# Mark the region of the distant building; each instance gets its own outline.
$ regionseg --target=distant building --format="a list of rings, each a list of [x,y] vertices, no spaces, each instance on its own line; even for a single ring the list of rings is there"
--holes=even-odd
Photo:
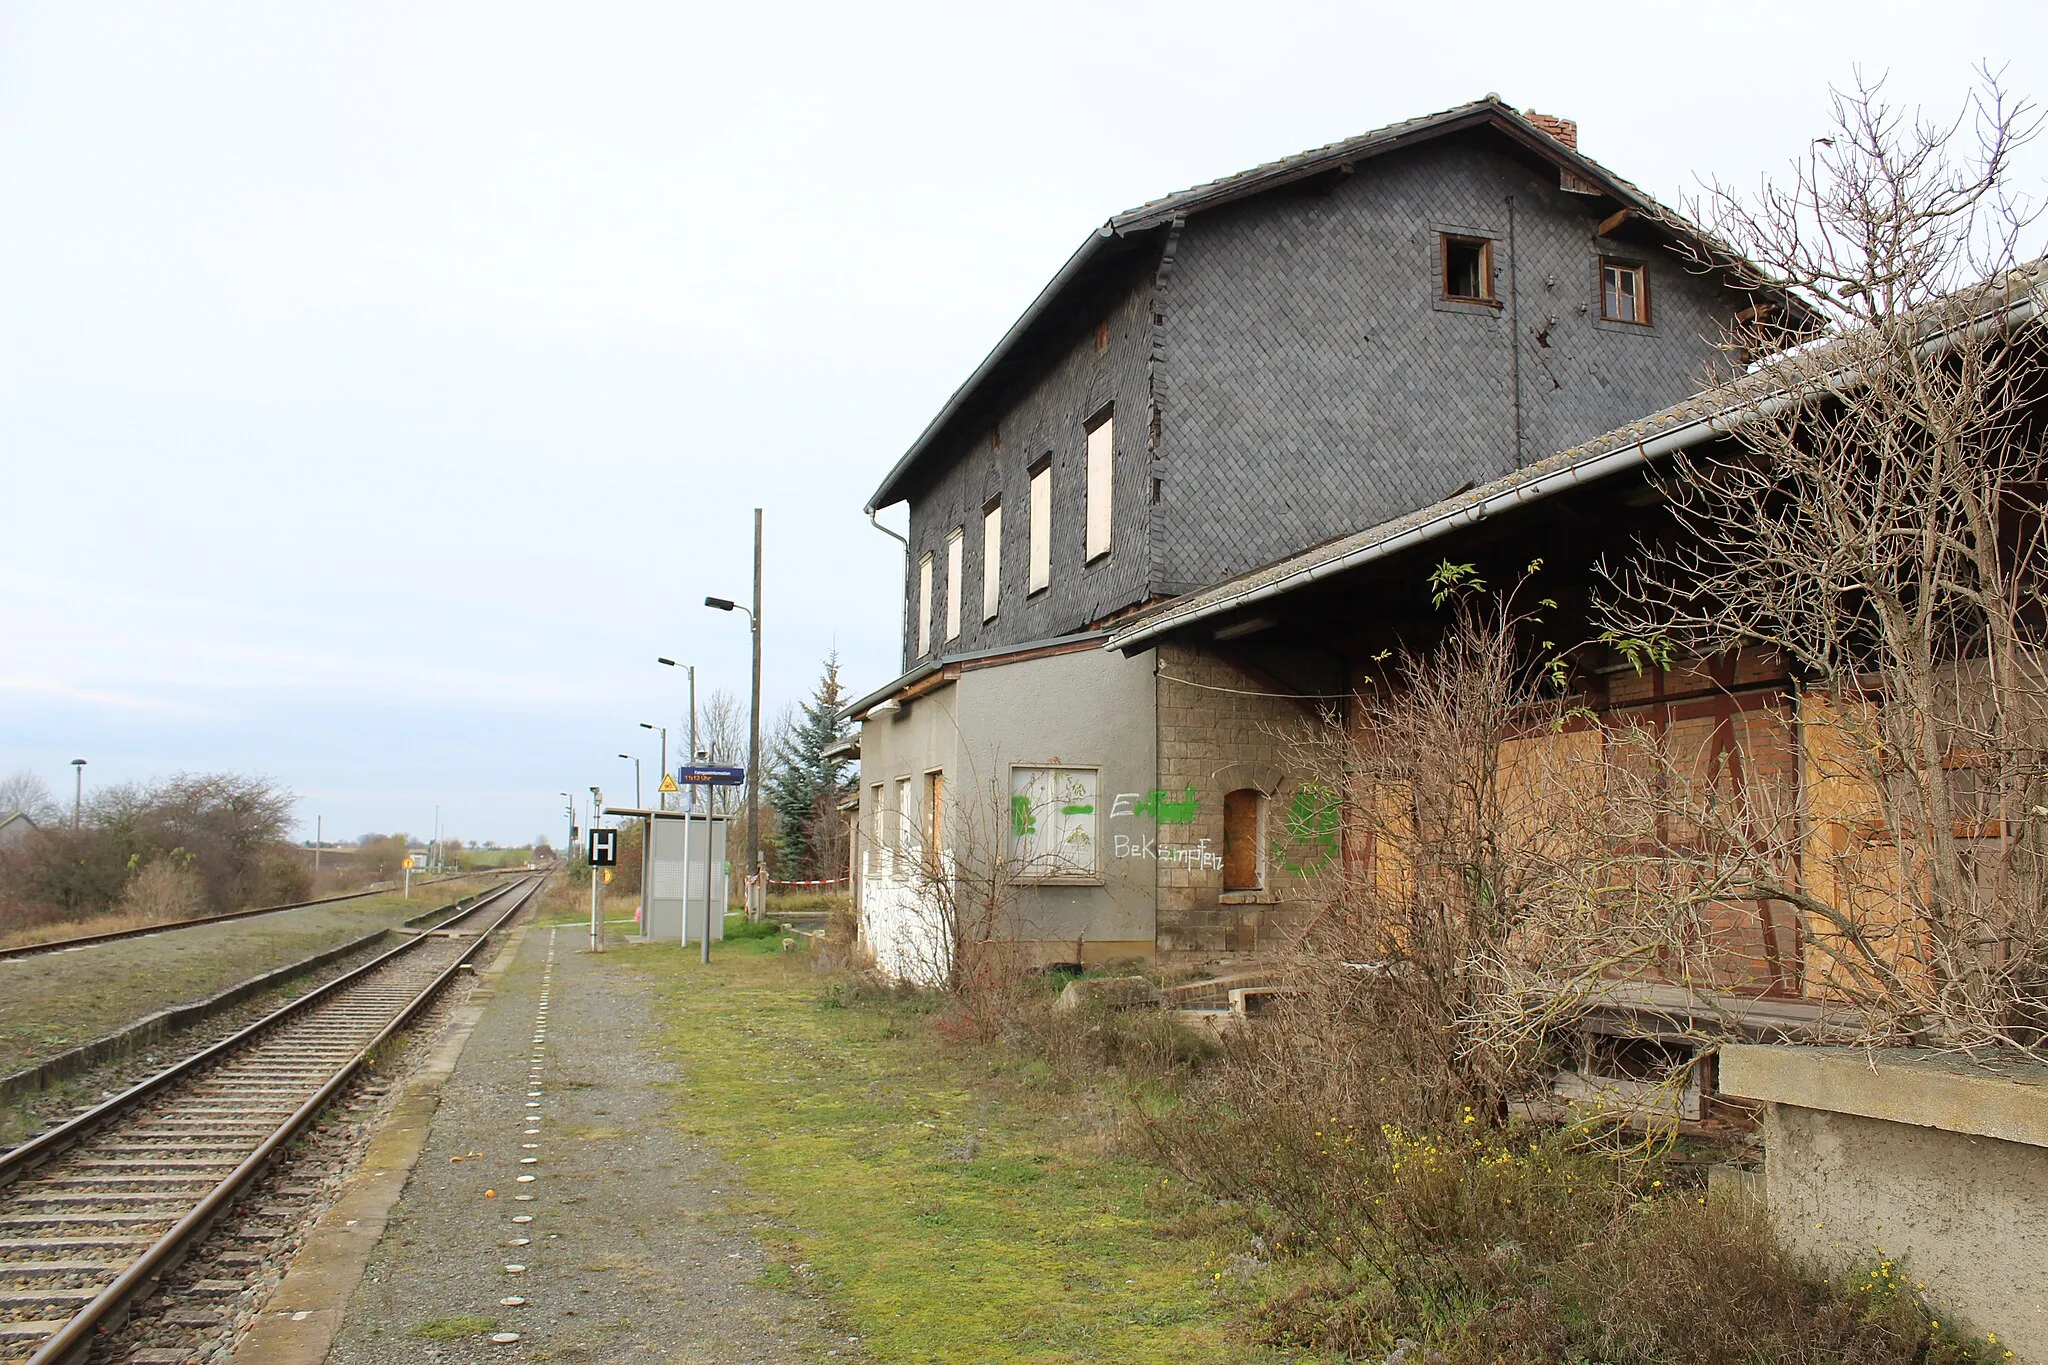
[[[0,817],[0,849],[20,844],[40,828],[26,812],[14,812]]]

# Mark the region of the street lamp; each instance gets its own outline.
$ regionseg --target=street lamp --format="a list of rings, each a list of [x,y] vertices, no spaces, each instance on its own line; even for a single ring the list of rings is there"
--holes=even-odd
[[[756,875],[761,870],[759,788],[760,756],[761,625],[760,618],[761,590],[761,509],[755,509],[753,607],[749,609],[728,599],[708,596],[703,600],[706,607],[725,612],[742,611],[748,614],[752,648],[752,673],[749,720],[749,755],[746,776],[748,823],[748,876]]]
[[[80,829],[82,814],[82,784],[83,770],[87,763],[85,758],[76,758],[70,761],[75,771],[76,782],[75,786],[74,819],[73,829],[75,833]]]
[[[656,661],[664,666],[685,668],[688,676],[689,704],[689,744],[686,752],[694,756],[698,748],[696,695],[695,688],[695,665],[679,665],[675,660],[659,656]],[[694,788],[692,788],[692,803],[694,803]],[[666,760],[664,756],[664,769],[666,770]],[[666,748],[664,738],[664,755]]]
[[[667,771],[667,727],[645,722],[639,722],[640,728],[658,732],[660,737],[661,755],[661,765],[660,770],[666,777]],[[658,794],[662,810],[667,808],[666,792],[662,792],[658,784]]]
[[[618,758],[632,762],[635,770],[635,807],[643,809],[641,781],[641,761],[637,757],[624,753],[619,753]]]

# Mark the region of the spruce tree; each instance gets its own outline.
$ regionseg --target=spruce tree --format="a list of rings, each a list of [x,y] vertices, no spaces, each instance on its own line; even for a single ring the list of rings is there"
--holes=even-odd
[[[839,680],[836,649],[825,660],[823,674],[812,696],[802,704],[799,720],[776,747],[774,768],[767,780],[767,799],[776,819],[780,846],[794,875],[803,879],[837,874],[837,869],[819,869],[813,835],[821,811],[834,812],[839,799],[851,790],[847,758],[827,757],[827,751],[847,738],[848,728],[844,716],[844,692]]]

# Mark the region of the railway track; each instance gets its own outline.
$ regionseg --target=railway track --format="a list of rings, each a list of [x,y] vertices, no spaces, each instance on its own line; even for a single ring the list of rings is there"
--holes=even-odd
[[[0,960],[24,958],[247,918],[380,895],[395,889],[395,883],[374,886],[368,889],[303,901],[231,911],[133,928],[18,945],[0,949]],[[422,879],[415,884],[424,887],[460,879],[465,875],[489,875],[481,873]]]
[[[0,1157],[0,1364],[74,1365],[150,1291],[264,1173],[284,1148],[393,1036],[478,954],[491,935],[521,909],[542,882],[535,876],[494,889],[464,914],[438,925],[220,1042]]]

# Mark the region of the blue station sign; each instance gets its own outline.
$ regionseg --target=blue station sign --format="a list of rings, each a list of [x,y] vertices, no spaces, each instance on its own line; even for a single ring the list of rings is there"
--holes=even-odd
[[[741,786],[745,780],[745,768],[737,766],[697,764],[682,766],[676,776],[683,785],[716,786]]]

